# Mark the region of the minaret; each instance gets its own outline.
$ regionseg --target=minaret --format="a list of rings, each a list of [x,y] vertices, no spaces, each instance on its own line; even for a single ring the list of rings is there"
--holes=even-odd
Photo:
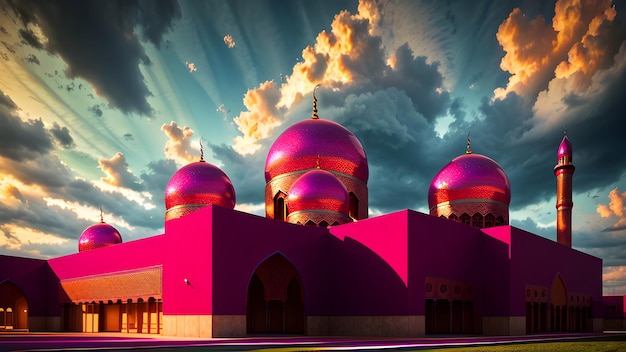
[[[572,146],[567,136],[565,131],[563,139],[560,144],[558,150],[558,163],[554,168],[554,172],[557,179],[557,193],[556,198],[557,220],[556,229],[557,227],[557,242],[568,247],[572,248],[572,210],[573,206],[572,195],[572,181],[575,168],[573,164],[573,151]]]

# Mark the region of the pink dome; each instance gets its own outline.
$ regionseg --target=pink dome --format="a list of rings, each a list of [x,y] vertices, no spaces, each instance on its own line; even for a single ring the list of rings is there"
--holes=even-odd
[[[112,226],[103,222],[93,225],[84,230],[81,235],[78,242],[78,248],[79,252],[98,248],[116,244],[122,243],[122,239],[120,233]]]
[[[340,124],[329,120],[317,119],[308,119],[299,122],[289,127],[279,136],[270,149],[266,160],[265,171],[266,183],[278,176],[292,172],[315,168],[320,162],[322,169],[341,173],[367,183],[369,173],[367,160],[365,152],[360,142],[354,134]]]
[[[166,211],[186,207],[200,207],[212,204],[232,209],[235,207],[236,199],[234,188],[231,181],[225,173],[219,168],[209,163],[202,161],[188,164],[177,171],[171,178],[166,188],[165,195],[165,199]],[[169,219],[166,213],[166,220]]]
[[[496,201],[509,206],[511,197],[509,180],[503,169],[493,160],[483,155],[469,153],[460,156],[454,159],[449,163],[436,175],[431,183],[428,194],[428,198],[429,208],[432,209],[438,205],[447,202],[462,200],[481,200]]]
[[[343,183],[334,175],[326,170],[316,169],[307,172],[297,179],[291,187],[287,201],[288,210],[290,214],[298,211],[315,210],[324,210],[349,215],[349,195],[347,190]]]
[[[573,150],[572,145],[568,138],[567,139],[567,135],[565,135],[562,141],[559,146],[558,151],[558,160],[561,160],[564,156],[568,156],[569,162],[573,161]]]

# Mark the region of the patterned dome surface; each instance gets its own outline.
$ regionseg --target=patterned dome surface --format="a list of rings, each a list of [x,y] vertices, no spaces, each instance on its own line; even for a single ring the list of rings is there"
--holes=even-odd
[[[188,164],[177,171],[171,178],[166,188],[165,195],[165,199],[166,211],[178,206],[191,205],[197,205],[199,206],[212,204],[217,205],[231,209],[235,207],[236,199],[234,188],[231,181],[225,173],[219,168],[209,163],[203,161],[199,161]]]
[[[296,180],[289,191],[287,202],[289,213],[306,210],[326,210],[348,215],[349,211],[349,195],[347,190],[343,183],[334,175],[326,170],[316,169],[307,172]]]
[[[78,247],[79,252],[107,246],[122,243],[122,239],[120,233],[112,226],[103,222],[95,224],[85,229],[79,238]]]
[[[319,163],[323,169],[342,173],[367,183],[369,174],[366,154],[360,142],[354,134],[340,124],[329,120],[319,119],[308,119],[299,122],[286,129],[277,139],[269,150],[265,167],[265,178],[267,182],[280,175],[296,171],[315,168]]]
[[[431,183],[428,194],[428,201],[430,209],[442,203],[451,201],[475,199],[483,199],[496,201],[504,204],[508,207],[511,197],[509,180],[503,169],[493,160],[485,156],[478,154],[469,153],[460,156],[454,159],[449,163],[436,175]]]
[[[569,140],[566,135],[565,135],[559,146],[558,151],[558,160],[562,160],[562,157],[567,156],[569,157],[569,161],[573,161],[573,150],[571,142]]]

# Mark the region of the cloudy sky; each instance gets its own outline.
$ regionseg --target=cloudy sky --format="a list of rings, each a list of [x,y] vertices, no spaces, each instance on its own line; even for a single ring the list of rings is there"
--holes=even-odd
[[[86,227],[99,221],[102,206],[105,220],[119,229],[125,241],[163,233],[163,195],[166,183],[178,167],[199,159],[199,140],[205,144],[205,159],[223,168],[235,185],[239,210],[263,215],[264,176],[263,168],[269,145],[286,127],[311,115],[311,91],[316,84],[320,117],[335,120],[353,131],[365,146],[370,166],[370,217],[406,208],[427,212],[427,186],[438,171],[453,158],[465,152],[466,136],[471,131],[472,151],[494,158],[507,171],[512,187],[511,224],[554,240],[555,236],[555,180],[552,169],[565,128],[575,150],[573,247],[604,259],[604,293],[626,294],[626,115],[626,2],[609,0],[507,1],[249,1],[58,1],[0,0],[0,254],[45,258],[76,252],[78,237]]]

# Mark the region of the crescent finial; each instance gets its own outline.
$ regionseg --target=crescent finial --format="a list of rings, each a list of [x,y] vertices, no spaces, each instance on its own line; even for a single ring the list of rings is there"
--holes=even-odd
[[[204,154],[202,141],[202,137],[201,137],[199,142],[200,146],[200,161],[202,162],[206,161],[204,159]]]
[[[319,119],[317,107],[317,99],[315,94],[317,89],[320,85],[321,84],[317,84],[314,88],[313,93],[313,108],[312,119]]]
[[[466,154],[470,154],[472,153],[470,145],[471,145],[470,134],[470,132],[468,132],[467,139],[467,141]]]

